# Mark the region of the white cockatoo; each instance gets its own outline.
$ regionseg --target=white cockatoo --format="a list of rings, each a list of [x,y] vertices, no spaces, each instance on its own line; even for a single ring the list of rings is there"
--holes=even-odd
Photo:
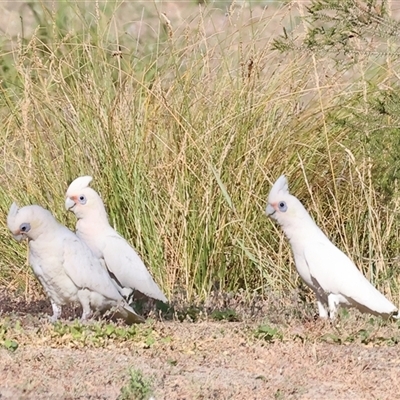
[[[131,245],[110,226],[105,208],[102,200],[96,191],[89,187],[89,183],[93,180],[91,176],[82,176],[74,180],[70,185],[66,193],[65,207],[74,213],[77,218],[76,233],[78,237],[84,241],[97,257],[103,261],[110,275],[119,289],[121,294],[126,297],[136,290],[149,297],[166,303],[167,299],[155,282],[141,259]]]
[[[61,306],[78,301],[81,305],[83,310],[81,321],[87,320],[92,315],[92,310],[99,311],[109,310],[113,307],[117,308],[116,315],[122,317],[129,323],[144,322],[144,319],[140,316],[128,305],[114,285],[101,263],[93,254],[89,248],[71,231],[59,223],[49,211],[37,205],[29,205],[20,209],[14,202],[10,208],[7,220],[7,225],[17,242],[28,238],[29,248],[29,261],[35,275],[42,285],[51,302],[53,313],[50,321],[55,322],[61,315]]]
[[[398,312],[398,308],[394,305],[369,282],[351,260],[331,242],[315,223],[299,200],[289,193],[287,178],[282,175],[274,184],[269,194],[266,214],[277,221],[282,228],[288,239],[292,250],[297,271],[306,284],[315,292],[320,317],[334,319],[338,308],[339,304],[349,307],[355,307],[361,311],[385,317],[394,316]]]

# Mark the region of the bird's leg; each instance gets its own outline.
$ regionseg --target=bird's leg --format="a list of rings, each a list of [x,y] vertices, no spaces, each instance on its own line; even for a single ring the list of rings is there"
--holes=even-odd
[[[83,310],[81,318],[81,322],[85,321],[90,317],[92,313],[90,305],[90,292],[86,290],[81,290],[79,291],[78,292],[78,297],[81,304]]]
[[[328,313],[326,306],[328,305],[326,296],[324,296],[324,293],[317,291],[319,290],[314,290],[315,296],[316,294],[319,317],[323,319],[328,319],[329,316]],[[319,286],[317,285],[316,285],[317,287]]]
[[[121,294],[125,299],[128,304],[132,304],[134,301],[134,299],[135,291],[131,289],[127,288],[123,288],[123,289],[121,292]]]
[[[49,319],[51,323],[55,323],[61,315],[62,309],[61,305],[56,304],[52,299],[50,299],[52,308],[53,314]]]
[[[332,294],[331,293],[328,297],[329,311],[329,316],[331,320],[334,320],[336,316],[338,308],[339,302],[339,300],[336,295]]]
[[[320,319],[321,318],[324,319],[328,319],[329,315],[328,316],[328,312],[325,307],[323,303],[319,298],[317,301],[318,310]]]

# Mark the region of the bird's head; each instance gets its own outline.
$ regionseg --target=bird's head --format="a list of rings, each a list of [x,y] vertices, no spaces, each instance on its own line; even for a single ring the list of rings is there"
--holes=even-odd
[[[268,199],[268,204],[266,208],[266,214],[273,219],[274,219],[283,227],[294,224],[299,219],[309,218],[308,214],[299,200],[289,193],[287,178],[283,175],[281,175],[272,187]]]
[[[75,214],[78,219],[82,219],[95,213],[99,216],[103,214],[106,214],[103,202],[96,191],[89,187],[89,185],[93,178],[90,176],[82,176],[75,179],[69,186],[66,193],[65,208]]]
[[[51,225],[57,222],[56,221],[52,214],[47,210],[37,205],[30,205],[19,209],[16,203],[13,203],[10,208],[7,218],[7,225],[12,234],[17,241],[22,241],[23,239],[34,240],[38,238],[41,234],[46,233],[52,229]]]

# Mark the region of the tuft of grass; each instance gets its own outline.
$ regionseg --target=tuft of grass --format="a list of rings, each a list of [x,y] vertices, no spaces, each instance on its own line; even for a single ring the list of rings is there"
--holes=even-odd
[[[140,370],[131,368],[129,372],[129,381],[125,386],[121,388],[121,392],[119,396],[118,395],[118,400],[147,400],[151,398],[152,391],[151,387],[152,383],[151,379],[145,377],[144,375]]]
[[[13,352],[17,350],[18,346],[19,346],[17,342],[13,340],[6,339],[3,343],[3,347],[4,347],[10,351]]]
[[[103,197],[113,226],[133,244],[160,285],[170,298],[183,291],[188,301],[201,303],[212,291],[255,293],[288,293],[301,285],[288,245],[280,230],[263,215],[270,186],[282,172],[288,175],[292,193],[299,197],[326,234],[355,261],[366,276],[395,303],[399,299],[400,271],[397,260],[400,227],[398,194],[394,154],[386,156],[393,143],[397,143],[396,96],[398,58],[391,51],[391,40],[379,41],[379,54],[373,53],[361,34],[373,25],[343,18],[330,18],[328,35],[305,22],[321,25],[325,14],[314,5],[308,10],[300,3],[277,2],[267,8],[242,2],[223,10],[204,4],[199,7],[187,5],[177,14],[168,3],[99,2],[85,3],[70,1],[47,7],[45,3],[31,3],[33,20],[24,19],[23,34],[3,38],[0,46],[2,74],[0,104],[1,131],[0,242],[2,247],[0,286],[31,293],[39,289],[27,265],[26,249],[13,241],[4,222],[13,199],[21,205],[37,203],[50,209],[60,221],[73,229],[76,220],[63,209],[65,190],[73,179],[86,173],[94,176],[93,187]],[[372,19],[382,32],[396,16],[367,7],[364,11],[357,6],[357,18],[383,12],[385,17]],[[348,24],[331,29],[336,20],[357,26],[357,39],[336,40],[337,29],[346,31]],[[376,125],[384,139],[374,151]],[[347,8],[337,3],[333,11],[342,17]],[[363,56],[356,64],[349,59],[356,49]],[[326,37],[338,45],[331,52]],[[274,41],[285,27],[280,46]],[[394,173],[382,173],[389,162]],[[332,55],[339,53],[344,63],[338,63]],[[283,47],[286,37],[296,46]],[[379,55],[386,45],[385,57]]]
[[[257,327],[254,332],[254,336],[258,339],[265,340],[263,341],[270,342],[276,342],[274,341],[280,340],[279,341],[283,339],[283,335],[277,327],[273,327],[267,324],[262,324]]]
[[[224,310],[215,310],[210,314],[211,319],[218,321],[222,321],[223,320],[231,322],[237,322],[241,319],[240,318],[236,312],[236,311],[231,309],[228,309]]]
[[[46,343],[51,347],[90,348],[104,348],[116,346],[135,347],[145,349],[166,343],[172,339],[168,336],[164,337],[155,331],[153,325],[148,322],[142,326],[127,326],[109,322],[100,322],[94,321],[83,324],[77,320],[64,323],[59,321],[54,324],[50,324],[46,319],[39,321],[36,317],[32,317],[29,321],[22,322],[18,317],[0,319],[0,345],[14,352],[20,346],[29,344]]]
[[[11,352],[15,352],[18,348],[19,344],[15,339],[13,336],[12,329],[10,329],[8,320],[5,320],[0,326],[0,345]],[[16,323],[14,327],[15,331],[19,331],[21,327],[19,323]]]

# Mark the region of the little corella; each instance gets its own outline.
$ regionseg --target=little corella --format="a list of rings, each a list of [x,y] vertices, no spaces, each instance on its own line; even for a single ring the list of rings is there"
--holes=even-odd
[[[297,271],[303,280],[315,292],[320,317],[334,319],[340,304],[349,307],[355,307],[361,311],[385,317],[394,316],[398,313],[397,307],[393,304],[370,283],[350,259],[334,245],[315,223],[299,200],[289,193],[287,178],[282,175],[274,184],[269,194],[266,214],[277,222],[282,228],[290,243]]]

